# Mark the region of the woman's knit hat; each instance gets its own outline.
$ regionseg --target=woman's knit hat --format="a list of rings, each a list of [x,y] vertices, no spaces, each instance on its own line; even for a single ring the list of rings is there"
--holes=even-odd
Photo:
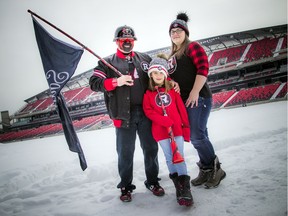
[[[156,58],[155,56],[154,60],[153,58],[149,65],[148,73],[149,79],[152,71],[157,71],[164,74],[165,78],[169,77],[168,76],[168,63],[166,58],[164,54],[158,54]]]
[[[176,18],[177,19],[173,21],[170,26],[169,31],[169,35],[172,28],[180,28],[184,30],[187,35],[188,36],[189,36],[189,32],[188,28],[187,23],[189,20],[189,18],[187,14],[183,12],[182,12],[178,13],[178,14]]]

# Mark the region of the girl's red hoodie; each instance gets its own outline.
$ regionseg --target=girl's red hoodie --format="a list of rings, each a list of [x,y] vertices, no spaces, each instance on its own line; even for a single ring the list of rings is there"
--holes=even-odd
[[[152,133],[155,140],[157,141],[169,138],[169,136],[167,128],[171,126],[174,134],[174,136],[183,136],[185,141],[189,142],[190,138],[190,130],[188,117],[187,113],[186,108],[181,98],[179,93],[176,93],[174,89],[169,90],[169,92],[165,93],[165,89],[163,87],[158,89],[159,91],[166,110],[168,116],[164,116],[163,110],[161,106],[160,100],[157,91],[147,90],[144,96],[143,103],[143,107],[145,114],[152,122]]]

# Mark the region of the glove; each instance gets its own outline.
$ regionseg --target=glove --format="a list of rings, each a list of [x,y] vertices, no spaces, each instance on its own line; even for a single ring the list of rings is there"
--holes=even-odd
[[[122,120],[120,119],[113,119],[114,126],[117,128],[120,128],[122,123]]]
[[[184,141],[189,142],[190,142],[190,128],[188,127],[184,127],[182,128]]]

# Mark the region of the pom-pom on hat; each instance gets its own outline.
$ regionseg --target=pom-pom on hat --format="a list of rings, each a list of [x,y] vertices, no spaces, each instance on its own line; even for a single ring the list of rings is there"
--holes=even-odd
[[[178,13],[178,14],[176,18],[177,19],[173,21],[170,26],[169,31],[169,35],[172,28],[180,28],[184,30],[187,35],[188,36],[189,36],[189,32],[188,28],[187,23],[189,20],[189,18],[187,14],[183,12],[182,12]]]
[[[169,77],[168,76],[168,63],[166,58],[164,54],[158,54],[156,58],[152,59],[152,60],[149,65],[148,73],[149,79],[151,76],[151,72],[153,71],[157,71],[164,74],[165,78]]]

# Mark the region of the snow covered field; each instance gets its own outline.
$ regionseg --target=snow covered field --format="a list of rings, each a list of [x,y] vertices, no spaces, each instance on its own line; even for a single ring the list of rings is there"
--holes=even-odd
[[[117,170],[117,163],[114,128],[78,133],[79,138],[89,167],[83,172],[80,167],[77,154],[69,151],[64,136],[59,136],[5,144],[0,144],[0,216],[7,216],[128,216],[173,216],[177,215],[210,216],[287,216],[287,100],[265,104],[221,110],[212,112],[208,126],[211,140],[226,172],[227,176],[218,188],[208,190],[201,187],[191,187],[195,203],[192,208],[182,207],[177,204],[175,198],[175,190],[169,177],[162,150],[159,147],[159,156],[161,184],[166,191],[166,195],[162,197],[155,197],[145,187],[143,183],[145,179],[143,168],[143,157],[138,143],[135,154],[134,175],[134,183],[137,188],[133,194],[131,203],[122,203],[119,199],[120,191],[115,187],[119,181]],[[198,173],[196,164],[198,157],[195,150],[190,143],[185,144],[185,155],[189,173],[193,179]]]

